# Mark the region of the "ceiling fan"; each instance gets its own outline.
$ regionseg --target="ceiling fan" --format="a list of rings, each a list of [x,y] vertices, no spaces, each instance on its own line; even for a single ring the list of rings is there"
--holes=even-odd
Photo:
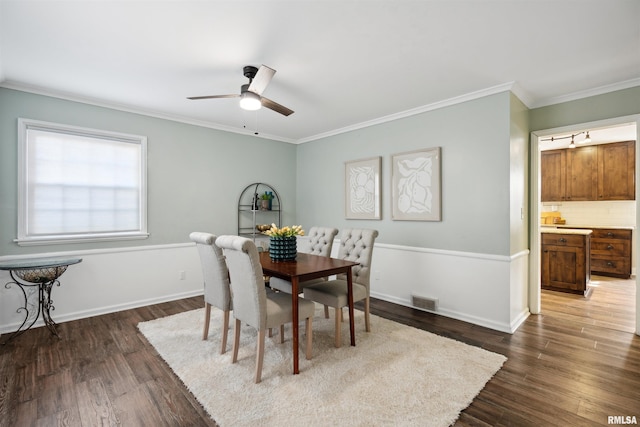
[[[259,109],[263,106],[281,114],[285,116],[291,115],[294,111],[265,97],[261,96],[263,92],[277,71],[263,64],[259,69],[253,66],[245,66],[243,69],[243,75],[249,79],[249,83],[241,86],[240,94],[217,95],[188,97],[188,99],[193,100],[220,98],[240,98],[240,107],[246,110],[255,110]]]

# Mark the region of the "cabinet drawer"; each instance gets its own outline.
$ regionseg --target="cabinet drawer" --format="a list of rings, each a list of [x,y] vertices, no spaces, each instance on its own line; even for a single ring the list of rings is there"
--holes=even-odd
[[[593,229],[593,233],[591,235],[592,239],[596,238],[617,239],[631,240],[632,230],[616,229]]]
[[[591,270],[595,272],[600,272],[613,274],[622,276],[626,277],[630,275],[630,264],[628,259],[624,258],[605,258],[591,257]]]
[[[573,234],[565,234],[543,233],[542,236],[542,245],[570,246],[573,247],[583,247],[585,244],[585,235]]]
[[[626,240],[606,239],[591,239],[591,255],[599,255],[619,257],[630,256],[630,241]]]

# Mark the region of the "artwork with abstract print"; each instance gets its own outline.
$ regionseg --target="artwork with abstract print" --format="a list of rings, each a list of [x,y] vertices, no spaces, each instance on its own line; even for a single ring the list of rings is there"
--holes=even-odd
[[[441,221],[440,169],[441,165],[440,147],[435,148],[427,149],[397,154],[392,157],[392,219],[399,220]]]
[[[348,219],[381,219],[380,206],[380,177],[381,157],[376,157],[372,158],[345,162],[345,217]]]

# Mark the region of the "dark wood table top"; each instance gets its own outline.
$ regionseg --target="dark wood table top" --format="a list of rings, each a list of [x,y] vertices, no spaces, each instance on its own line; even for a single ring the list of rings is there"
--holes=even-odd
[[[297,277],[300,281],[304,281],[346,272],[346,268],[360,264],[356,262],[303,253],[298,252],[295,261],[273,261],[270,257],[268,252],[260,252],[260,260],[264,274],[290,281],[292,277]]]

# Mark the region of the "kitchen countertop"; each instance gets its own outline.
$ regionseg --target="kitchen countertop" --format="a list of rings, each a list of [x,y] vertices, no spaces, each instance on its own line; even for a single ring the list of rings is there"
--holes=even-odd
[[[585,229],[563,228],[541,227],[541,233],[554,234],[571,234],[584,235],[588,235],[592,234],[592,229]]]
[[[571,225],[565,224],[540,224],[541,230],[545,230],[548,228],[552,229],[555,228],[562,228],[567,229],[565,228],[578,229],[618,229],[631,230],[635,230],[635,226],[599,226],[587,225],[569,224]]]

